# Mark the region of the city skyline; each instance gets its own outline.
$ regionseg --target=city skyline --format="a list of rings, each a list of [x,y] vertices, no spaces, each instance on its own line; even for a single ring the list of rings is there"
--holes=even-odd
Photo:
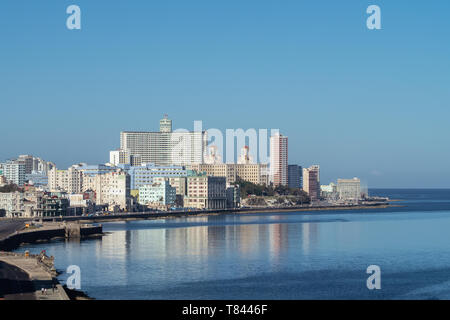
[[[8,1],[0,13],[0,36],[5,44],[0,53],[2,68],[0,103],[4,118],[17,121],[4,121],[0,129],[1,161],[23,154],[31,154],[56,163],[58,167],[66,168],[75,163],[104,163],[108,161],[108,152],[118,147],[120,130],[156,130],[159,119],[167,112],[175,122],[174,126],[192,129],[192,121],[203,120],[206,128],[272,128],[289,137],[289,163],[307,167],[319,163],[321,167],[321,180],[325,183],[340,177],[359,177],[370,187],[450,188],[449,150],[450,130],[446,123],[449,115],[450,87],[450,46],[446,38],[450,23],[446,17],[450,4],[442,1],[433,5],[422,3],[376,1],[382,10],[383,30],[371,31],[365,27],[367,1],[332,2],[328,1],[307,2],[289,1],[281,6],[268,1],[241,3],[237,1],[210,3],[205,1],[165,3],[138,3],[133,8],[117,3],[97,3],[77,1],[82,10],[83,22],[81,31],[68,31],[65,25],[67,1],[26,4],[29,10],[23,11],[21,1]]]

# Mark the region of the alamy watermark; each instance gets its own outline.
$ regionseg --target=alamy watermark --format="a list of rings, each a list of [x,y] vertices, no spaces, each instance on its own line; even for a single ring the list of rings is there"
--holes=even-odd
[[[78,5],[72,4],[66,8],[66,13],[70,15],[66,21],[66,25],[67,29],[72,30],[81,30],[81,9]],[[381,30],[381,8],[377,5],[371,5],[367,7],[366,13],[370,15],[367,19],[366,25],[369,30]]]

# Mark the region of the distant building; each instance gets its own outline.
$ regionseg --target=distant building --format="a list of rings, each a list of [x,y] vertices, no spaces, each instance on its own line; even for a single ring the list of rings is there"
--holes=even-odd
[[[109,163],[114,166],[124,165],[139,166],[142,164],[142,158],[140,155],[134,154],[136,155],[131,155],[129,150],[123,150],[119,149],[119,150],[110,151],[110,159]]]
[[[149,205],[154,204],[152,205],[174,206],[176,199],[176,189],[172,187],[167,179],[160,182],[142,186],[139,189],[139,203],[143,205]]]
[[[204,160],[204,164],[222,164],[223,162],[220,154],[218,154],[217,147],[216,145],[210,145],[208,151],[209,151]]]
[[[35,186],[36,187],[47,187],[48,185],[48,175],[43,172],[38,172],[34,171],[30,174],[26,174],[25,177],[25,181]]]
[[[322,185],[320,186],[321,194],[322,197],[327,199],[330,200],[337,200],[338,197],[337,192],[337,185],[334,183],[332,182],[328,185]]]
[[[311,200],[311,201],[315,201],[319,199],[320,197],[320,168],[318,165],[314,165],[309,168],[304,168],[303,171],[303,189],[309,196]]]
[[[126,131],[121,132],[120,137],[120,149],[129,151],[130,156],[135,156],[137,155],[141,157],[141,163],[151,163],[162,166],[179,165],[184,165],[196,163],[203,163],[206,153],[208,140],[206,131],[196,131],[192,132],[182,131],[172,131],[172,122],[166,117],[160,121],[160,132],[148,132]]]
[[[25,170],[26,166],[25,162],[21,161],[21,162],[11,160],[0,164],[0,165],[4,176],[7,182],[7,183],[11,183],[15,184],[19,186],[23,186],[25,182]]]
[[[121,149],[117,150],[110,151],[110,158],[109,163],[115,166],[119,166],[121,164],[130,164],[130,155],[128,150],[119,150]]]
[[[4,178],[2,171],[0,174],[0,187],[1,187],[7,184],[7,181],[5,177]],[[1,168],[0,170],[1,172]]]
[[[269,177],[268,172],[268,164],[238,164],[220,163],[215,164],[197,164],[185,166],[189,169],[196,171],[205,173],[210,176],[222,177],[226,177],[226,183],[229,185],[236,183],[238,179],[261,185],[266,184],[267,186]]]
[[[184,207],[202,209],[221,209],[226,208],[227,204],[226,187],[226,181],[225,177],[216,177],[208,176],[205,174],[197,174],[199,175],[187,176],[187,187],[186,194],[184,198]]]
[[[171,133],[172,131],[172,120],[168,119],[168,115],[166,113],[163,118],[163,119],[160,120],[160,132]]]
[[[23,163],[25,167],[25,174],[31,174],[33,170],[33,156],[31,155],[20,155],[15,162]]]
[[[227,187],[226,191],[227,203],[227,208],[239,208],[240,206],[240,189],[239,185],[237,185],[233,186]]]
[[[93,175],[83,175],[83,183],[82,192],[90,191],[94,191],[96,195],[96,200],[95,198],[96,205],[108,205],[110,211],[116,211],[116,209],[125,210],[129,209],[130,193],[130,176],[124,171],[120,169],[116,169],[116,171]]]
[[[340,200],[350,200],[357,201],[361,199],[361,186],[360,179],[356,178],[352,178],[354,179],[338,179],[337,190],[339,197]]]
[[[280,135],[279,132],[270,138],[270,164],[271,180],[276,187],[280,185],[287,186],[288,184],[288,137]]]
[[[130,176],[130,187],[132,190],[136,190],[145,185],[150,185],[154,183],[154,178],[158,177],[169,178],[185,178],[187,175],[187,170],[182,166],[158,166],[154,164],[149,163],[144,165],[139,166],[135,166],[121,165],[120,167],[127,172]]]
[[[252,158],[249,153],[249,148],[248,146],[245,146],[241,149],[241,153],[238,159],[238,164],[254,164],[254,162]]]
[[[298,165],[288,165],[288,184],[289,188],[302,188],[302,175],[303,175],[302,171],[302,167]]]

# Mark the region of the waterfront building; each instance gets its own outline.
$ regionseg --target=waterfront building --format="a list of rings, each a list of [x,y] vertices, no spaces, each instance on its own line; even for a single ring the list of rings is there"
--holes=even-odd
[[[139,166],[121,165],[119,167],[126,171],[130,176],[130,187],[132,190],[136,190],[145,185],[149,185],[154,183],[154,178],[158,177],[169,178],[185,178],[189,172],[182,166],[160,166],[150,163]],[[174,183],[182,183],[179,181],[175,181],[174,179]],[[177,194],[180,194],[181,190],[177,190]]]
[[[172,127],[171,120],[166,117],[160,121],[160,132],[148,132],[126,131],[121,132],[120,137],[120,149],[129,151],[130,156],[141,156],[141,163],[151,163],[162,166],[179,165],[185,165],[195,163],[203,163],[207,148],[208,139],[206,131],[196,131],[192,132],[184,131],[172,132],[171,127]]]
[[[185,166],[189,169],[199,172],[203,172],[210,176],[225,177],[227,185],[235,184],[238,180],[242,180],[250,182],[255,184],[262,185],[268,185],[268,181],[269,177],[268,172],[268,164],[230,164],[219,163],[215,164],[197,164]]]
[[[288,184],[288,137],[282,135],[278,133],[270,137],[270,170],[271,180],[276,187],[280,185],[287,186]]]
[[[338,195],[340,200],[353,201],[357,201],[361,199],[361,186],[360,179],[356,178],[350,179],[338,179],[337,188]]]
[[[320,186],[321,194],[322,197],[327,199],[330,200],[337,200],[338,195],[337,192],[337,185],[334,183],[332,182],[328,185],[322,185]]]
[[[227,203],[227,208],[239,208],[240,206],[240,189],[239,185],[235,185],[227,187],[226,191]]]
[[[59,170],[55,167],[51,169],[48,173],[48,189],[53,192],[62,191],[68,192],[70,194],[78,193],[82,192],[83,184],[83,172],[79,170],[77,166],[72,166],[66,170]]]
[[[184,207],[200,209],[221,209],[226,208],[227,204],[226,187],[226,181],[225,177],[217,177],[209,176],[204,173],[190,176],[187,177],[187,187],[186,194],[184,198]]]
[[[149,185],[144,185],[139,188],[139,203],[143,205],[153,205],[174,206],[176,199],[176,189],[171,186],[168,179],[164,179]]]
[[[22,187],[25,181],[25,164],[22,160],[22,162],[11,160],[1,164],[3,175],[8,183],[12,183],[17,185]]]
[[[90,191],[94,191],[96,196],[95,201],[97,205],[107,205],[110,211],[127,210],[129,206],[130,196],[130,176],[124,171],[120,169],[116,169],[116,171],[98,174],[96,175],[83,175],[82,192]]]
[[[4,210],[7,217],[13,218],[18,217],[49,217],[64,216],[67,214],[67,210],[69,206],[69,202],[65,195],[59,194],[49,194],[38,191],[31,192],[20,192],[0,193],[0,210]]]
[[[302,175],[303,177],[302,171],[302,167],[298,165],[288,165],[288,187],[291,188],[302,188]]]
[[[319,200],[320,196],[320,166],[316,165],[315,165],[308,168],[304,168],[303,171],[303,189],[309,196],[312,202],[313,201]]]

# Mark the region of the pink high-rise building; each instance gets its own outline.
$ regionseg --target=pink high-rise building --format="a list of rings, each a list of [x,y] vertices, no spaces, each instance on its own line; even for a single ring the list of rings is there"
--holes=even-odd
[[[288,137],[281,135],[278,133],[270,138],[270,160],[271,180],[275,186],[281,185],[288,186]]]

